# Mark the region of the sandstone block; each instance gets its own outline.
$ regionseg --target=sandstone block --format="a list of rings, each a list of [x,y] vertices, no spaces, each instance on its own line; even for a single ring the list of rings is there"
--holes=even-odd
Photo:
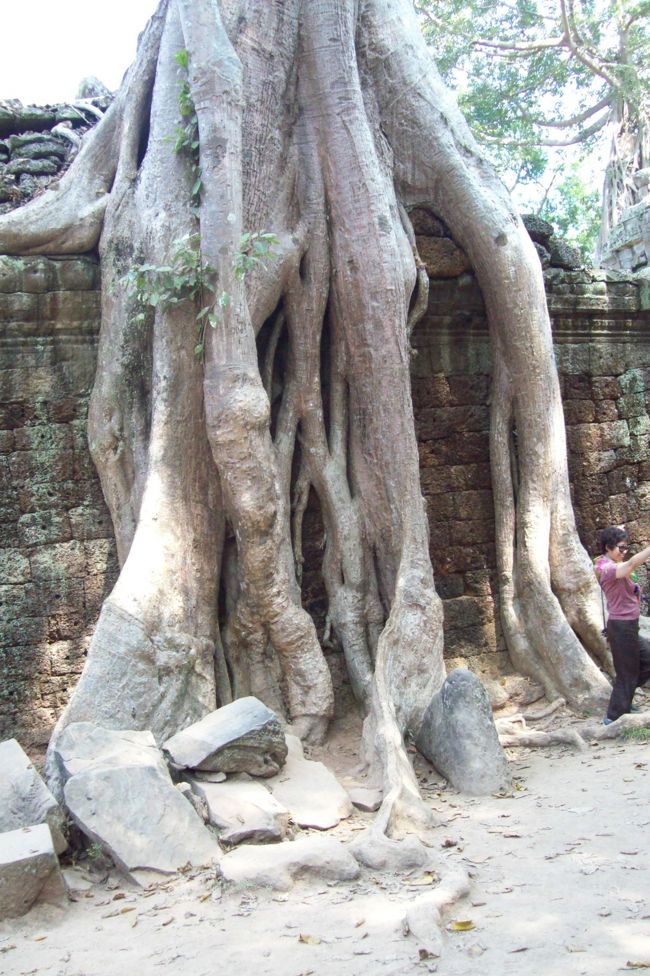
[[[284,736],[278,717],[260,701],[249,695],[212,712],[197,722],[173,736],[164,743],[163,748],[173,765],[180,769],[219,770],[225,772],[247,772],[253,775],[268,777],[278,772],[287,754],[287,748]]]
[[[602,437],[601,426],[596,424],[591,423],[589,424],[577,424],[567,428],[567,442],[569,450],[576,453],[588,453],[600,451],[602,446]]]
[[[65,899],[65,889],[48,824],[44,823],[0,834],[0,919],[25,915],[37,900],[58,901]]]
[[[596,400],[594,403],[594,420],[598,423],[615,421],[619,419],[619,413],[614,400]]]
[[[493,722],[490,701],[479,679],[469,671],[458,669],[449,675],[428,706],[416,740],[417,749],[460,791],[475,795],[494,793],[510,787],[511,779],[507,762]]]
[[[348,794],[353,805],[358,809],[367,812],[374,812],[380,808],[383,798],[383,793],[382,789],[365,786],[356,785],[348,787]]]
[[[78,542],[74,541],[67,543],[63,543],[40,547],[32,550],[29,558],[32,576],[34,580],[60,579],[64,578],[83,577],[85,573],[85,555],[83,546]]]
[[[417,235],[416,241],[419,254],[431,278],[454,278],[472,269],[470,263],[464,251],[448,238],[436,238]]]
[[[584,399],[578,400],[565,400],[564,407],[565,422],[568,424],[573,424],[592,423],[595,418],[595,407],[592,401]]]
[[[8,832],[45,823],[49,826],[56,853],[62,853],[68,846],[64,833],[65,818],[59,806],[26,754],[15,738],[0,743],[0,769],[2,773],[0,780],[0,832]]]
[[[626,419],[629,418],[646,416],[646,400],[645,391],[637,392],[627,393],[617,399],[616,404],[619,416]]]
[[[442,221],[425,208],[421,207],[415,207],[409,213],[409,215],[415,235],[420,235],[434,237],[444,237],[448,232]]]
[[[594,376],[591,381],[592,385],[592,394],[594,400],[616,400],[622,393],[620,378],[612,376]]]
[[[152,767],[171,782],[165,762],[150,731],[112,730],[99,727],[90,722],[78,722],[68,725],[58,737],[51,750],[51,757],[63,784],[73,776],[90,771],[117,767]]]
[[[18,583],[29,581],[31,574],[29,560],[17,549],[0,549],[0,577],[5,584]]]
[[[290,747],[285,766],[278,775],[269,780],[268,784],[276,800],[289,811],[293,821],[303,827],[310,827],[325,830],[334,826],[351,814],[352,807],[349,795],[323,763],[308,760],[303,757],[299,740],[292,736],[287,736],[287,741]]]
[[[153,765],[110,766],[102,765],[77,773],[68,780],[64,788],[65,803],[70,814],[85,836],[98,843],[117,865],[135,881],[140,879],[140,872],[173,873],[188,863],[197,866],[208,864],[219,859],[220,850],[216,839],[205,826],[193,808],[172,784],[170,778]]]
[[[252,780],[245,774],[239,774],[228,778],[224,783],[210,783],[187,774],[186,779],[196,794],[204,799],[207,805],[209,822],[218,829],[220,841],[232,845],[244,842],[265,843],[281,841],[286,837],[289,823],[289,812],[272,794],[265,786]]]
[[[267,887],[283,891],[290,890],[295,879],[307,875],[333,881],[345,881],[357,878],[360,870],[357,862],[341,843],[330,837],[304,837],[291,842],[267,846],[247,845],[225,855],[220,862],[220,872],[225,879],[234,883]]]

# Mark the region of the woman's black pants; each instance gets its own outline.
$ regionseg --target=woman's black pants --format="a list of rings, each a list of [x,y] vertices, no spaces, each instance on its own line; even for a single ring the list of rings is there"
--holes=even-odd
[[[607,622],[607,635],[613,659],[615,671],[615,679],[607,713],[609,719],[614,720],[629,712],[636,689],[650,679],[650,643],[639,635],[639,620],[619,620],[610,618]]]

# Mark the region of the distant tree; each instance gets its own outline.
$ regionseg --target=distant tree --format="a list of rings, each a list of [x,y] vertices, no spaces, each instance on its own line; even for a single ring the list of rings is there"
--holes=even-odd
[[[649,165],[650,155],[650,0],[550,0],[545,5],[528,0],[415,0],[426,38],[434,47],[434,55],[444,78],[457,89],[461,107],[480,142],[489,149],[502,173],[512,175],[511,184],[540,180],[548,163],[548,150],[577,147],[592,153],[597,140],[608,140],[610,148],[604,176],[600,220],[600,244],[624,208],[639,199],[633,174]],[[547,192],[543,203],[558,197],[557,188],[564,182],[563,196],[583,224],[588,222],[591,199],[575,172],[567,181],[556,181],[551,171],[549,182],[556,182],[552,192]]]

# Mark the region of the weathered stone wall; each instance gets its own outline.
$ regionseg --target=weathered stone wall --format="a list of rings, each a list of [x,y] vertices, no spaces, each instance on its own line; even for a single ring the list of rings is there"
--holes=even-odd
[[[650,267],[650,167],[634,172],[633,180],[635,187],[634,198],[636,202],[623,210],[604,243],[602,248],[601,263],[603,267],[616,270],[635,271]]]
[[[1,385],[0,390],[0,476],[2,480],[0,576],[2,598],[0,652],[0,739],[16,734],[27,747],[44,742],[80,671],[96,615],[117,574],[110,522],[86,446],[85,421],[94,365],[99,316],[97,264],[90,259],[0,258]],[[495,577],[494,529],[488,449],[490,371],[490,345],[481,295],[471,274],[448,279],[431,282],[429,310],[414,332],[413,389],[421,457],[422,484],[430,515],[432,556],[438,589],[445,601],[445,635],[449,666],[467,665],[484,674],[509,667],[498,619]],[[650,542],[650,505],[647,401],[650,394],[650,315],[643,284],[615,273],[550,270],[546,278],[566,413],[571,475],[579,530],[586,547],[595,554],[600,527],[625,520],[638,546]],[[317,567],[322,557],[318,512],[311,504],[305,516],[305,600],[322,633],[326,602]],[[340,681],[340,654],[328,653]]]
[[[490,366],[490,344],[481,295],[473,276],[463,275],[446,281],[431,281],[428,312],[414,332],[413,393],[420,450],[423,491],[427,500],[431,530],[431,553],[438,590],[445,601],[445,638],[449,666],[468,666],[484,674],[509,666],[498,618],[492,498],[488,449]],[[650,315],[643,282],[615,272],[549,269],[544,273],[566,417],[570,476],[579,533],[590,554],[597,555],[599,531],[608,524],[626,523],[636,546],[650,543],[650,465],[648,403],[650,396]]]
[[[94,373],[99,315],[98,264],[89,258],[61,259],[32,258],[21,261],[0,256],[0,462],[2,539],[0,548],[0,740],[16,734],[27,747],[46,742],[53,723],[65,703],[83,663],[90,634],[103,599],[114,578],[116,567],[111,523],[88,451],[85,431],[88,396]]]

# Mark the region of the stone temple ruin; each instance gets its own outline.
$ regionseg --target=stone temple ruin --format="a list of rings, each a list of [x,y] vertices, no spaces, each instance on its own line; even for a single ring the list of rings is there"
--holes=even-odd
[[[272,771],[270,780],[243,763],[240,748],[236,765],[180,760],[168,742],[161,751],[147,732],[97,733],[102,739],[84,758],[82,744],[93,740],[93,731],[70,726],[61,742],[59,796],[50,795],[19,743],[37,762],[81,670],[97,614],[118,573],[111,523],[86,444],[85,423],[99,328],[99,268],[96,255],[0,257],[0,476],[2,483],[0,570],[3,600],[0,640],[0,741],[0,864],[0,914],[19,914],[38,897],[63,897],[58,858],[67,843],[59,802],[63,798],[75,824],[133,878],[181,867],[188,850],[173,848],[164,864],[155,860],[160,851],[124,850],[111,840],[116,824],[99,824],[83,806],[89,780],[115,798],[138,776],[138,790],[146,780],[168,810],[172,833],[196,832],[200,864],[220,856],[216,836],[229,848],[244,842],[283,841],[294,824],[323,829],[358,809],[375,809],[379,801],[370,783],[337,784],[321,764],[306,761],[296,740],[268,732],[275,718],[258,702],[247,700],[246,727],[233,726],[244,740],[257,739],[253,754]],[[411,213],[419,250],[430,277],[429,308],[413,334],[412,386],[420,450],[422,491],[427,499],[436,586],[445,603],[445,643],[448,668],[466,667],[483,678],[495,708],[507,700],[509,665],[496,604],[493,506],[488,452],[490,349],[482,297],[465,256],[432,213]],[[566,417],[570,472],[577,523],[584,546],[595,554],[599,529],[608,524],[625,522],[639,547],[650,543],[650,419],[650,273],[650,196],[623,216],[608,243],[601,270],[587,269],[544,221],[530,219],[527,225],[543,266]],[[103,93],[73,105],[38,108],[0,102],[0,214],[19,206],[58,177],[74,156],[82,134],[99,118],[111,99]],[[282,888],[307,864],[334,877],[353,877],[359,863],[322,837],[317,844],[278,845],[272,863],[242,846],[220,861],[227,878],[270,878]],[[303,599],[323,636],[325,598],[317,566],[322,532],[316,505],[309,505],[305,517]],[[341,649],[328,646],[328,662],[339,689],[347,684]],[[637,176],[646,188],[650,180],[645,170]]]

